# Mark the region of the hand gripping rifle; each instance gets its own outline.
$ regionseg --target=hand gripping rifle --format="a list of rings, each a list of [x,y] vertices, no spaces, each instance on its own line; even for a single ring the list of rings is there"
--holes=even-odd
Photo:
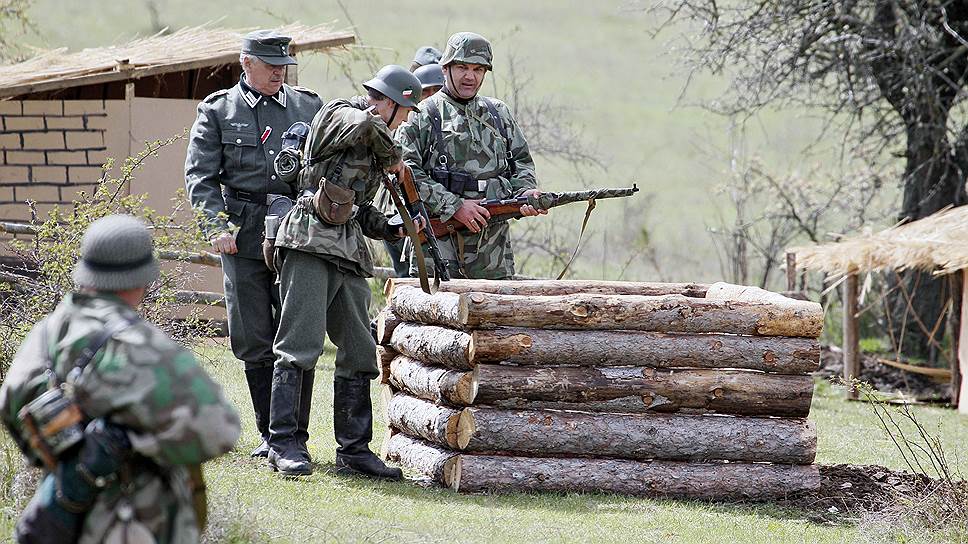
[[[561,279],[577,256],[586,227],[592,211],[595,207],[597,199],[629,197],[640,190],[634,183],[631,188],[605,188],[582,191],[553,193],[554,192],[544,192],[537,196],[522,196],[517,198],[485,200],[479,202],[489,213],[488,225],[522,217],[521,206],[529,204],[538,209],[548,210],[553,207],[583,201],[588,203],[575,249],[571,257],[557,278]],[[437,218],[430,220],[429,228],[433,235],[425,237],[430,240],[436,237],[444,237],[468,229],[464,224],[453,218],[443,222]]]
[[[629,197],[640,190],[634,183],[631,188],[605,188],[582,191],[554,193],[545,191],[538,196],[524,196],[515,198],[486,200],[479,201],[479,205],[487,209],[490,215],[487,224],[492,224],[522,217],[520,209],[523,205],[530,204],[536,208],[545,210],[561,205],[579,202],[589,202],[589,213],[594,207],[594,203],[597,199]],[[442,221],[438,218],[430,220],[430,229],[435,237],[443,237],[455,232],[468,229],[465,225],[453,218],[447,221]]]
[[[431,220],[424,204],[420,197],[413,179],[412,171],[409,166],[405,166],[401,173],[397,175],[395,183],[388,177],[384,179],[384,183],[398,211],[398,215],[412,244],[422,290],[430,295],[436,292],[441,281],[450,281],[450,277],[445,263],[441,256],[434,236],[422,237],[413,221],[421,217],[425,226],[429,225]],[[421,242],[427,241],[427,250],[434,263],[434,281],[432,287],[429,281]],[[395,219],[390,220],[391,225],[399,224]]]

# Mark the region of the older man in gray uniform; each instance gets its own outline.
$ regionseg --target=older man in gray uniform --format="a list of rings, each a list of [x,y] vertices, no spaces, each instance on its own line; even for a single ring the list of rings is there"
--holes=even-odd
[[[269,31],[257,31],[243,38],[241,58],[243,74],[239,83],[231,88],[213,93],[199,104],[197,118],[191,130],[186,162],[186,188],[193,207],[200,212],[203,231],[222,261],[230,340],[234,355],[243,361],[257,426],[264,441],[251,455],[267,456],[268,414],[274,358],[272,344],[278,324],[279,295],[272,271],[264,264],[261,247],[268,194],[294,195],[294,188],[277,178],[272,164],[281,147],[281,136],[296,121],[312,121],[323,102],[309,89],[284,85],[286,66],[297,64],[288,51],[291,38]],[[305,433],[309,412],[300,422],[300,431]],[[302,383],[311,391],[311,376]]]

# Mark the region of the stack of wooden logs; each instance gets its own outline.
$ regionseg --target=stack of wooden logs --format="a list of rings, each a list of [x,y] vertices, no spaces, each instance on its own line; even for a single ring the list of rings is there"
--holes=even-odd
[[[444,283],[440,292],[428,296],[411,280],[389,280],[386,289],[388,305],[378,318],[378,357],[386,390],[386,415],[390,429],[383,456],[458,491],[594,491],[721,500],[763,500],[819,488],[820,476],[814,464],[817,432],[808,415],[814,388],[810,372],[818,368],[823,314],[819,304],[792,299],[760,289],[720,283],[714,285],[572,281],[512,281],[456,280]]]

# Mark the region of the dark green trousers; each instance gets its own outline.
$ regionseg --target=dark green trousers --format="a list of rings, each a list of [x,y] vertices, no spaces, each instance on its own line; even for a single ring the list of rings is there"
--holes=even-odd
[[[335,377],[349,379],[372,379],[378,376],[375,352],[376,346],[369,329],[369,318],[367,312],[371,294],[366,279],[356,274],[342,270],[334,264],[316,255],[295,250],[280,249],[282,264],[279,276],[282,305],[273,350],[276,357],[275,364],[305,370],[313,369],[324,348],[324,339],[327,334],[337,348]]]

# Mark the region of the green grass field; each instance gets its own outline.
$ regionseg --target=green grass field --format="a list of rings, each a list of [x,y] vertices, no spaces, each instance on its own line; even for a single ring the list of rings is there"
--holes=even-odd
[[[258,443],[243,374],[225,347],[216,342],[200,351],[206,364],[243,416],[243,435],[235,450],[205,466],[210,496],[211,542],[475,542],[504,543],[587,542],[681,542],[696,543],[853,542],[864,538],[855,512],[835,522],[817,523],[815,513],[763,504],[739,505],[649,499],[603,494],[549,494],[465,495],[412,482],[375,482],[333,473],[335,444],[331,423],[333,354],[330,345],[317,368],[309,450],[318,464],[315,475],[297,480],[284,479],[269,470],[264,461],[248,459],[247,453]],[[818,384],[810,416],[819,432],[817,463],[879,464],[894,469],[908,468],[866,404],[844,402],[841,391],[825,383]],[[968,421],[951,410],[918,406],[914,411],[925,426],[940,439],[956,471],[968,473],[968,461],[957,455]],[[14,472],[21,468],[11,442],[3,434],[0,445],[0,535],[9,535],[20,504],[30,495],[11,487]],[[379,451],[383,438],[379,430],[385,428],[377,386],[372,389],[376,416],[373,449]]]
[[[729,505],[644,499],[612,495],[544,494],[460,495],[444,489],[422,487],[413,483],[378,483],[332,474],[335,444],[332,435],[331,410],[332,352],[325,353],[317,372],[310,449],[320,466],[315,475],[296,481],[281,479],[260,462],[251,460],[245,455],[258,442],[241,371],[225,352],[205,351],[213,356],[211,368],[245,417],[243,436],[236,451],[206,466],[216,521],[242,541],[305,542],[487,542],[492,543],[569,542],[765,542],[850,542],[858,538],[857,520],[849,517],[841,524],[819,524],[808,520],[806,512],[763,505]],[[865,404],[842,401],[842,392],[826,384],[819,383],[810,416],[819,431],[817,463],[879,464],[896,469],[906,469],[903,459],[878,426],[875,416]],[[929,429],[938,433],[949,454],[955,453],[968,428],[968,421],[951,410],[923,406],[916,413]],[[954,458],[953,463],[963,474],[968,468],[968,459]],[[377,432],[372,447],[378,451],[383,437]],[[378,407],[376,429],[385,425]],[[379,407],[379,393],[374,386],[373,405]]]
[[[670,281],[709,281],[723,278],[706,228],[717,224],[714,201],[724,198],[714,191],[724,180],[731,161],[730,145],[740,139],[727,120],[691,105],[717,95],[725,85],[716,77],[698,77],[680,105],[680,95],[687,73],[669,48],[674,32],[651,37],[656,20],[633,6],[649,2],[553,0],[522,1],[508,0],[458,4],[410,0],[360,0],[345,3],[363,43],[372,47],[379,63],[408,64],[416,47],[428,43],[442,45],[452,31],[475,30],[492,39],[496,51],[495,69],[483,91],[501,97],[512,56],[517,70],[529,79],[528,91],[533,100],[548,99],[571,110],[569,116],[609,170],[587,170],[588,183],[600,186],[625,186],[635,181],[655,200],[646,211],[646,196],[624,203],[603,201],[592,218],[582,256],[575,265],[578,277],[615,279],[633,251],[629,246],[642,239],[643,226],[656,248],[663,279]],[[176,28],[214,21],[225,27],[270,27],[286,20],[314,24],[333,21],[338,28],[350,26],[337,0],[253,2],[170,0],[65,2],[58,0],[37,0],[31,12],[42,35],[29,40],[47,47],[82,48],[122,42],[133,36],[153,33],[147,4],[157,5],[159,23]],[[814,161],[837,162],[826,155],[806,161],[797,152],[815,138],[820,122],[804,112],[782,110],[757,115],[748,123],[746,148],[777,172],[811,171]],[[350,85],[333,61],[324,56],[310,56],[300,65],[300,83],[319,90],[325,99],[360,92]],[[538,156],[538,170],[541,186],[550,190],[577,189],[572,165]],[[658,271],[643,259],[632,259],[624,279],[657,279]],[[555,210],[563,227],[576,232],[583,206]],[[369,68],[358,61],[350,67],[357,83],[369,75]]]

